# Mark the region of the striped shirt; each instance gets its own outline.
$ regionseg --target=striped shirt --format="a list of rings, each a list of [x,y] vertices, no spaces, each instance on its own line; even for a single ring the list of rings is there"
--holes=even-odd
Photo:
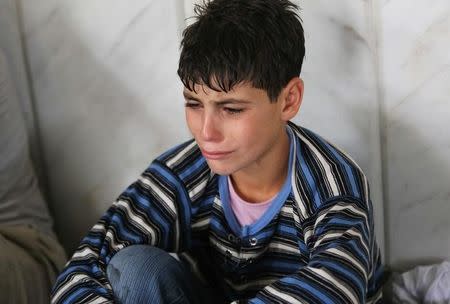
[[[240,227],[230,207],[226,176],[217,176],[210,170],[195,141],[191,140],[176,147],[156,158],[137,180],[124,191],[84,239],[58,278],[52,293],[52,303],[96,303],[113,302],[113,294],[106,276],[106,267],[114,254],[126,246],[137,244],[148,244],[159,247],[169,252],[179,252],[182,259],[191,261],[198,275],[222,289],[228,303],[382,303],[381,282],[382,270],[380,253],[374,235],[373,210],[369,195],[368,181],[360,168],[343,152],[319,136],[307,129],[288,123],[287,128],[290,139],[290,150],[288,178],[266,213],[252,225]]]

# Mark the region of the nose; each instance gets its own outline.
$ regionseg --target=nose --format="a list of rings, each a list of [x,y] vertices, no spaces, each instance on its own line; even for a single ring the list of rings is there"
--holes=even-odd
[[[202,117],[202,119],[201,134],[204,141],[218,142],[222,140],[222,133],[220,129],[220,123],[217,118],[216,118],[214,113],[208,113],[208,111],[204,111]]]

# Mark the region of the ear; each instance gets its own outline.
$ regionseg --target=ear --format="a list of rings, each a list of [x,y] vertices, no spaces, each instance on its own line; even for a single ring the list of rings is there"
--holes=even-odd
[[[287,122],[296,116],[300,108],[302,102],[304,90],[304,83],[302,79],[298,77],[293,77],[289,82],[283,89],[279,97],[281,100],[276,101],[281,103],[281,116],[282,120]]]

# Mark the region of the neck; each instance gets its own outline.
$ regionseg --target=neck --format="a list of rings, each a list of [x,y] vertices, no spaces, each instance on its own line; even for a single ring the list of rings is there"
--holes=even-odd
[[[286,179],[289,165],[289,138],[287,133],[285,130],[279,140],[275,143],[272,149],[266,153],[260,163],[255,165],[253,168],[248,168],[234,173],[230,176],[236,193],[243,199],[248,202],[258,203],[268,200],[278,193],[281,189]]]

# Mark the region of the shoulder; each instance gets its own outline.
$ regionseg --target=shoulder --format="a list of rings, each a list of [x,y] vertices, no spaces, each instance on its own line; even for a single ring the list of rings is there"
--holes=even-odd
[[[214,176],[194,139],[191,139],[168,150],[155,159],[147,170],[148,171],[157,171],[159,176],[176,181],[176,183],[184,187],[191,197],[191,199],[198,198]]]
[[[179,171],[188,163],[192,161],[202,157],[200,150],[194,139],[191,139],[187,141],[175,146],[168,150],[163,153],[156,158],[156,162],[157,161],[163,164],[173,171],[175,172]]]
[[[300,179],[305,179],[306,185],[316,189],[323,201],[331,200],[334,198],[350,196],[366,202],[369,198],[368,181],[363,171],[357,163],[344,151],[329,141],[309,129],[290,123],[289,126],[293,132],[297,141],[297,161],[301,164],[298,167]]]

